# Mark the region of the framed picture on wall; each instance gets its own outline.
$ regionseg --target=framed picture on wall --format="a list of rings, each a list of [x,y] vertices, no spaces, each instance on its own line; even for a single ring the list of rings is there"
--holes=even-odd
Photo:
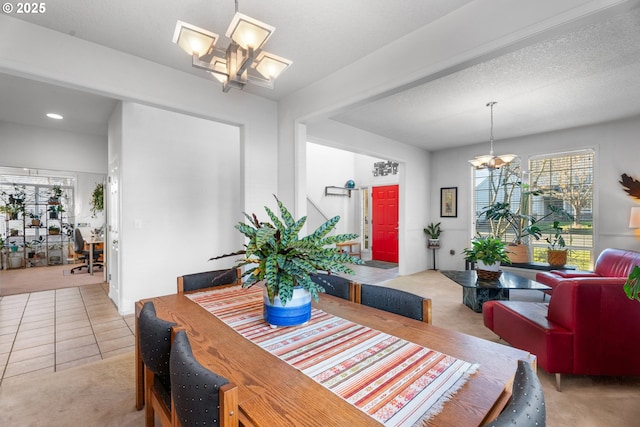
[[[457,217],[457,187],[445,187],[441,189],[441,196],[440,200],[441,204],[441,208],[440,217]]]

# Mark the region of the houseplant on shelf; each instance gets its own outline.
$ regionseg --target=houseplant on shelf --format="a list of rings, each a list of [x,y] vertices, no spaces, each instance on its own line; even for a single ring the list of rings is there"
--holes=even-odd
[[[60,200],[62,196],[63,191],[61,187],[61,186],[56,184],[55,186],[54,184],[51,190],[51,194],[48,200],[48,204],[53,205],[55,205],[60,204]]]
[[[355,273],[344,264],[364,264],[361,259],[342,253],[333,245],[357,238],[357,234],[343,234],[328,236],[339,221],[339,215],[327,221],[311,234],[301,238],[298,235],[306,221],[306,216],[296,221],[280,200],[275,196],[282,220],[266,206],[265,210],[272,222],[261,222],[255,214],[250,215],[244,214],[250,223],[240,222],[234,227],[248,239],[244,250],[211,258],[213,260],[236,255],[244,255],[233,268],[248,266],[242,276],[246,278],[242,286],[247,288],[261,282],[265,285],[265,320],[273,326],[291,326],[304,323],[310,319],[311,309],[311,298],[318,299],[319,292],[324,292],[324,288],[311,280],[310,276],[316,274],[318,270],[332,272]],[[291,318],[286,312],[292,312]]]
[[[490,280],[497,280],[501,274],[500,267],[501,263],[512,263],[507,254],[506,243],[497,237],[487,236],[477,236],[471,243],[471,248],[465,248],[463,252],[466,260],[477,264],[476,268],[479,279]]]
[[[31,225],[35,227],[39,227],[41,222],[40,219],[40,215],[31,211],[26,214],[31,218]]]
[[[429,236],[428,243],[428,248],[439,248],[440,246],[439,237],[443,230],[442,230],[440,226],[441,222],[434,224],[432,221],[427,227],[423,229],[424,233]]]
[[[563,229],[560,225],[559,221],[554,221],[553,225],[549,229],[553,231],[551,235],[545,239],[548,242],[547,259],[548,264],[553,267],[563,267],[567,261],[567,249],[565,249],[566,243],[561,233]]]

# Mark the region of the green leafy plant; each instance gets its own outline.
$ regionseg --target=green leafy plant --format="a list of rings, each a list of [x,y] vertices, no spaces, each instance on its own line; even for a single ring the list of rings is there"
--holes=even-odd
[[[499,262],[502,263],[511,263],[511,262],[507,255],[506,244],[505,242],[498,238],[489,236],[477,236],[471,243],[471,248],[465,248],[463,252],[467,261],[474,262],[481,261],[487,265],[492,265]]]
[[[263,281],[271,304],[277,295],[283,305],[292,299],[294,288],[301,287],[309,291],[312,297],[317,301],[319,292],[324,292],[324,288],[312,281],[310,276],[320,271],[332,272],[355,273],[344,264],[364,264],[361,259],[338,251],[334,245],[357,238],[357,234],[343,234],[328,236],[338,223],[340,217],[336,216],[328,220],[310,235],[300,238],[298,234],[306,222],[306,216],[296,221],[280,200],[275,196],[282,220],[266,206],[265,210],[272,222],[261,222],[255,214],[244,214],[250,223],[240,222],[234,227],[250,240],[243,250],[211,258],[213,260],[236,255],[245,255],[234,267],[249,266],[242,276],[247,278],[242,285],[246,288]]]
[[[548,205],[549,212],[538,219],[535,216],[519,213],[523,210],[511,211],[509,203],[498,202],[482,211],[480,215],[484,215],[490,221],[504,220],[514,232],[514,238],[513,243],[520,244],[528,237],[532,237],[539,240],[545,230],[539,224],[546,219],[553,217],[564,218],[572,220],[575,218],[561,207],[557,207],[552,205]],[[535,192],[528,192],[527,196],[542,194]]]
[[[561,227],[559,221],[554,221],[553,225],[550,227],[551,235],[545,239],[549,246],[547,247],[551,250],[561,250],[567,245],[562,235],[563,227]]]
[[[90,205],[90,209],[94,218],[98,212],[102,212],[104,209],[104,184],[102,183],[97,184],[92,193],[89,201]]]
[[[634,300],[640,301],[640,266],[635,265],[627,279],[623,287],[626,294],[629,299]]]
[[[441,222],[434,224],[433,222],[429,224],[428,224],[426,228],[423,229],[424,233],[428,235],[431,239],[439,239],[439,237],[443,230],[442,230],[440,226]]]
[[[62,195],[63,190],[62,189],[60,185],[54,185],[52,188],[52,197],[56,199],[59,199]]]

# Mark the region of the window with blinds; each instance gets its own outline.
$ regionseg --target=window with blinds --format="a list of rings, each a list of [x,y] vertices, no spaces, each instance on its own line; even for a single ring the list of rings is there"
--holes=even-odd
[[[562,233],[568,252],[568,265],[574,265],[581,269],[591,269],[593,265],[593,235],[592,218],[593,196],[593,175],[594,153],[592,149],[576,152],[544,155],[534,157],[529,160],[529,172],[522,172],[519,158],[502,169],[491,170],[487,169],[474,170],[474,213],[476,234],[497,236],[506,242],[515,242],[518,236],[518,224],[504,219],[490,220],[483,213],[490,207],[500,203],[508,204],[508,208],[520,222],[520,228],[529,224],[524,218],[529,215],[539,221],[537,225],[543,230],[541,238],[537,240],[531,237],[523,239],[523,243],[528,244],[532,253],[532,261],[546,263],[548,245],[545,239],[551,235],[550,227],[557,219],[563,228]],[[552,209],[550,206],[563,209],[574,217],[574,221],[554,215],[549,215]]]
[[[591,269],[593,265],[593,181],[594,153],[592,149],[583,151],[533,157],[529,162],[531,187],[540,189],[542,194],[532,197],[531,213],[539,218],[547,213],[550,205],[561,208],[573,215],[574,220],[560,219],[562,232],[568,251],[568,265],[575,265],[582,269]],[[533,241],[533,260],[539,262],[546,262],[546,254],[547,244],[545,240]],[[542,223],[541,228],[546,229],[553,223],[554,218],[550,217]],[[543,239],[549,236],[548,232],[543,235]]]

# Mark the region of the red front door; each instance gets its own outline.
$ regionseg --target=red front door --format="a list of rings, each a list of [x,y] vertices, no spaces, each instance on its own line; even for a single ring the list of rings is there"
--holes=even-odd
[[[391,185],[389,186],[373,187],[372,192],[372,256],[373,260],[392,262],[397,263],[398,259],[398,185]]]

